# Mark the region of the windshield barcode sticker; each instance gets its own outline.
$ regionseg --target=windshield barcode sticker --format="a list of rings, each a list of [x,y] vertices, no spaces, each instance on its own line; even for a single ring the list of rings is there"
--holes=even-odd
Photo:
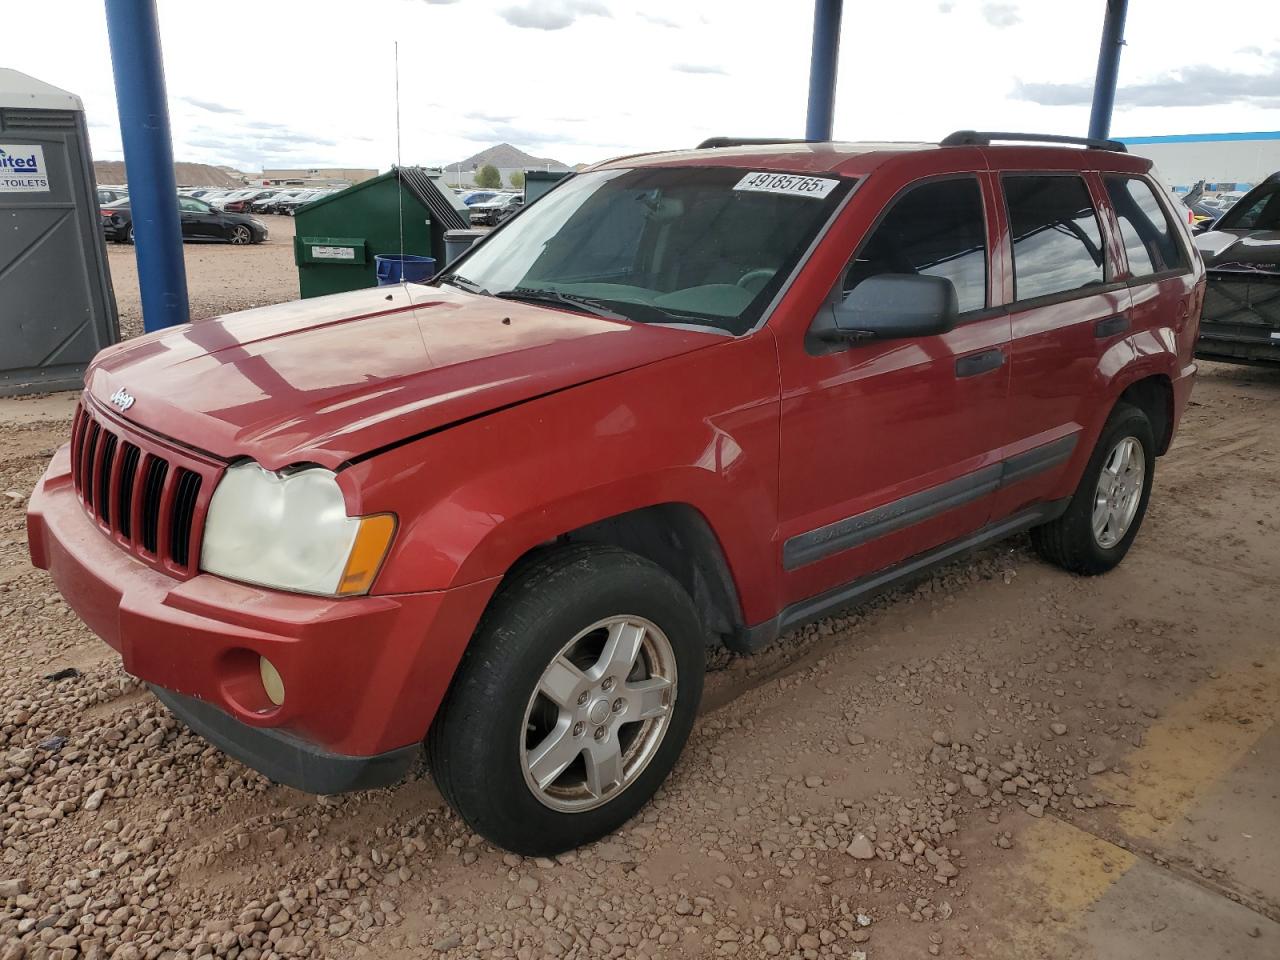
[[[836,187],[840,180],[791,174],[763,172],[752,172],[743,177],[733,189],[741,191],[765,192],[823,199]]]

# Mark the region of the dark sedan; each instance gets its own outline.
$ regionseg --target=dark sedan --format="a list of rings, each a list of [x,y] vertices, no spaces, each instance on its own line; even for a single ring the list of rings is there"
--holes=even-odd
[[[242,214],[218,211],[200,199],[189,197],[179,197],[178,202],[183,240],[222,241],[238,245],[263,242],[268,236],[267,226],[256,218]],[[134,243],[134,230],[129,202],[126,198],[101,208],[101,221],[106,239],[126,243]]]

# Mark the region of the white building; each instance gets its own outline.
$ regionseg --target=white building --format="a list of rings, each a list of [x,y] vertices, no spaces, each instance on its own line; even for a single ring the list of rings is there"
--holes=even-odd
[[[1264,132],[1218,133],[1119,138],[1133,154],[1153,160],[1168,186],[1176,192],[1183,192],[1202,179],[1206,181],[1206,189],[1212,191],[1246,190],[1280,169],[1280,131]]]

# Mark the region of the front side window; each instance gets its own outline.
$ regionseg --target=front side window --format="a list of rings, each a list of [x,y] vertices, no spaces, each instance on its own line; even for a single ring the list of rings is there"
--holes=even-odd
[[[956,289],[959,313],[985,308],[987,304],[987,260],[985,223],[980,186],[975,178],[966,177],[931,182],[912,188],[898,199],[859,249],[845,275],[844,292],[845,298],[860,283],[873,276],[884,274],[920,274],[950,279]]]
[[[1116,214],[1125,248],[1131,275],[1140,277],[1180,268],[1185,265],[1181,248],[1167,215],[1149,184],[1142,180],[1126,177],[1106,177],[1105,181],[1109,197]]]
[[[1026,300],[1075,290],[1105,282],[1104,248],[1097,215],[1084,180],[1074,175],[1015,175],[1002,178],[1012,234],[1016,300]]]
[[[687,323],[716,327],[738,336],[752,329],[852,184],[837,177],[763,173],[742,168],[694,166],[602,170],[575,176],[544,196],[484,242],[440,280],[480,294],[587,310],[638,322]]]

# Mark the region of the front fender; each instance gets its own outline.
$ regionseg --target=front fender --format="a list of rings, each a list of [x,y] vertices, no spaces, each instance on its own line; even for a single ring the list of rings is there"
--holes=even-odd
[[[779,396],[776,349],[768,330],[755,335],[646,366],[507,408],[378,455],[339,474],[351,505],[361,513],[393,511],[401,520],[395,543],[374,590],[381,594],[443,589],[503,575],[522,554],[571,530],[636,509],[663,503],[686,503],[704,515],[721,544],[750,623],[776,600],[776,554]]]

